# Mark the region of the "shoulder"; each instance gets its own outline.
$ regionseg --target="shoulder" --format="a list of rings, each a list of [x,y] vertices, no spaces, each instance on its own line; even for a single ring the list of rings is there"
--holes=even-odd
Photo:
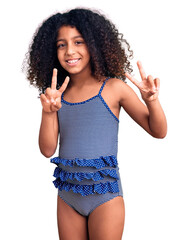
[[[130,94],[134,93],[134,92],[130,86],[122,80],[120,79],[115,78],[111,78],[109,79],[108,79],[107,83],[109,90],[110,88],[111,93],[115,95],[116,96],[117,96],[119,103],[120,103],[126,100]]]
[[[108,82],[108,86],[109,86],[114,89],[114,90],[119,92],[122,91],[128,91],[130,87],[129,87],[127,83],[126,84],[123,80],[116,78],[111,78],[106,82]]]

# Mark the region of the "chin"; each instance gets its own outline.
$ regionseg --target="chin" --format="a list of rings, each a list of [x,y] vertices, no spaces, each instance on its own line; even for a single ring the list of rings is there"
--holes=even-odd
[[[74,75],[79,74],[83,71],[74,70],[70,70],[72,71],[68,70],[70,71],[66,70],[70,75]]]

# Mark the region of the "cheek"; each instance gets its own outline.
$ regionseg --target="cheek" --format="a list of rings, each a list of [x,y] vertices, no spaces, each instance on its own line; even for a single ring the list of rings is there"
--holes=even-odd
[[[63,63],[63,58],[64,60],[62,52],[57,51],[57,57],[60,63]]]
[[[90,59],[90,55],[87,49],[85,49],[84,51],[84,55],[89,61]]]
[[[60,59],[61,57],[61,55],[59,51],[57,51],[57,58]]]
[[[63,56],[61,53],[57,52],[57,58],[61,66],[61,67],[65,69],[66,66],[65,63]]]

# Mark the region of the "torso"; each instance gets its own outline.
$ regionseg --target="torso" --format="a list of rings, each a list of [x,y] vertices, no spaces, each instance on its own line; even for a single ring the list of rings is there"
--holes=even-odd
[[[76,89],[72,87],[70,88],[66,88],[66,89],[64,93],[64,100],[71,103],[75,103],[84,101],[91,98],[91,97],[96,96],[99,92],[99,90],[103,83],[103,81],[99,82],[90,88],[87,87],[87,90],[86,88],[79,90]],[[119,119],[120,109],[119,99],[119,95],[118,92],[114,90],[115,80],[117,79],[111,78],[106,81],[105,85],[101,94],[101,95],[111,110],[115,116]]]

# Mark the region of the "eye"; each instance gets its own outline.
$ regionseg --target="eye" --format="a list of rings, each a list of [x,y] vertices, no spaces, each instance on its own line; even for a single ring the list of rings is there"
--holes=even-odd
[[[75,44],[78,45],[84,44],[84,41],[80,40],[82,41],[76,41]]]
[[[65,47],[65,44],[62,43],[57,45],[57,49]]]

